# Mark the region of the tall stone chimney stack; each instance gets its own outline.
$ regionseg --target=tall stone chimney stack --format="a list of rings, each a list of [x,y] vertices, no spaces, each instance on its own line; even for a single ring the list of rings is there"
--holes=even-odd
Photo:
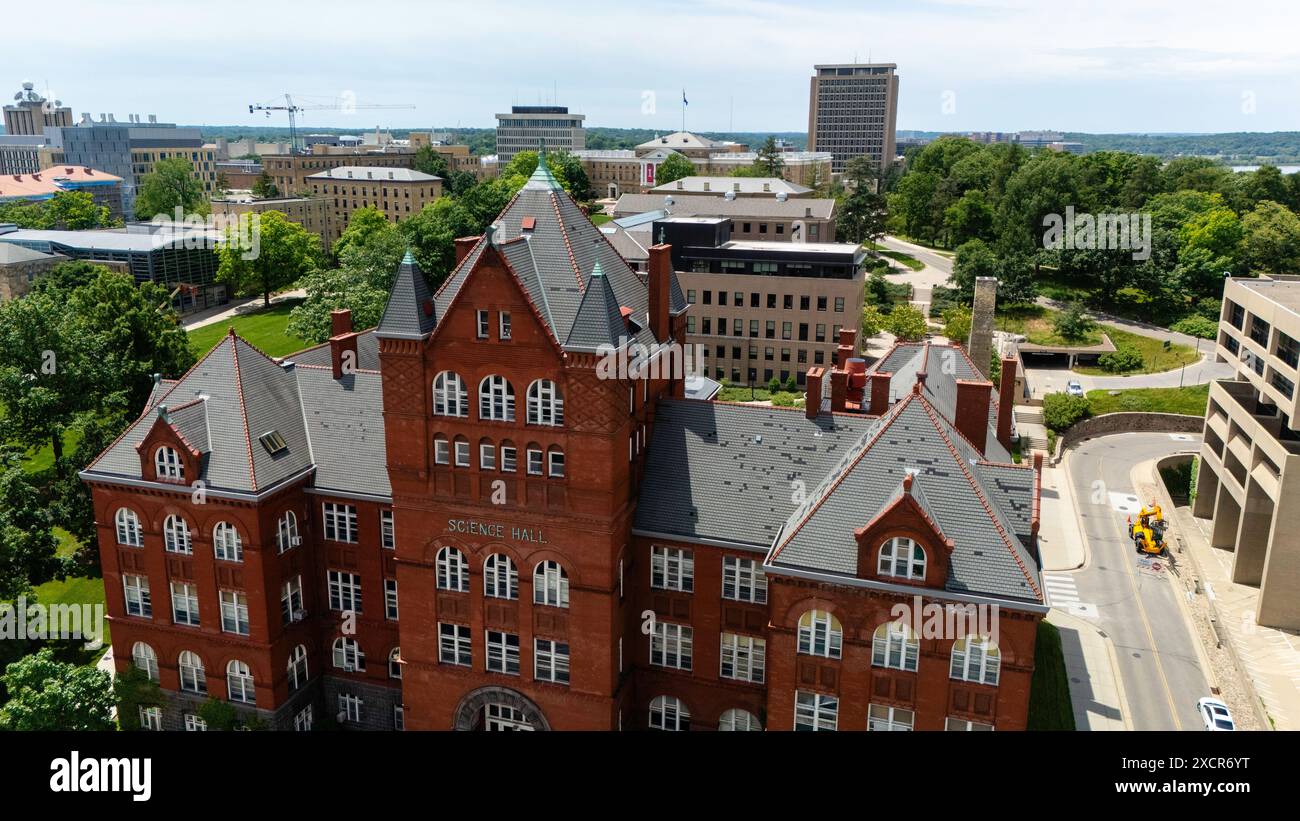
[[[968,353],[975,366],[987,380],[989,376],[992,352],[992,337],[998,280],[993,277],[978,277],[975,282],[970,335],[966,345]]]

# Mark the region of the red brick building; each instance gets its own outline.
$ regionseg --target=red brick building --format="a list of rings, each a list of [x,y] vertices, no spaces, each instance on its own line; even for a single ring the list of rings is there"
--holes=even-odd
[[[93,487],[116,663],[142,666],[168,691],[168,705],[142,718],[149,726],[198,728],[197,704],[216,696],[276,727],[306,729],[326,716],[352,727],[428,729],[1019,729],[1025,726],[1036,624],[1045,612],[1036,559],[1038,472],[1010,462],[1010,401],[999,402],[960,349],[901,344],[868,372],[846,332],[835,372],[810,371],[808,411],[686,400],[683,379],[608,371],[608,352],[684,340],[686,304],[664,245],[652,249],[648,280],[639,279],[541,165],[485,236],[458,241],[458,265],[443,287],[432,293],[408,254],[377,329],[356,333],[340,311],[330,342],[276,362],[231,334],[179,381],[159,381],[141,418],[81,475]],[[937,614],[996,612],[996,619],[937,630],[893,607],[938,604]]]

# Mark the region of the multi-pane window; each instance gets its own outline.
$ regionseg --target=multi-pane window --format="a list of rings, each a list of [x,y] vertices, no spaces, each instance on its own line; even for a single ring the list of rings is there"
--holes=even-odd
[[[278,553],[283,553],[300,544],[296,514],[292,511],[287,511],[278,519],[277,542]]]
[[[725,678],[755,683],[764,682],[765,662],[765,640],[745,635],[723,632],[721,639],[721,664],[720,675]]]
[[[230,523],[223,521],[216,524],[213,531],[213,538],[214,554],[216,559],[235,562],[242,562],[243,556],[242,541],[235,527]]]
[[[350,694],[340,693],[337,698],[338,710],[345,722],[360,723],[362,714],[363,701],[360,697]]]
[[[724,711],[720,717],[718,731],[759,731],[763,729],[760,721],[757,716],[743,709],[734,708]]]
[[[653,545],[651,557],[651,584],[652,588],[685,592],[692,592],[694,571],[693,554],[691,550]]]
[[[343,611],[361,612],[362,608],[360,575],[343,571],[329,570],[327,574],[330,610]]]
[[[822,656],[832,658],[840,658],[842,646],[842,629],[840,623],[830,612],[813,610],[804,613],[799,619],[798,644],[798,652],[802,654]]]
[[[518,572],[516,566],[509,556],[499,553],[494,553],[487,557],[484,563],[484,595],[491,598],[508,599],[512,600],[518,598]]]
[[[326,540],[351,543],[357,542],[357,508],[353,505],[327,502],[323,503],[324,535]]]
[[[174,623],[182,625],[195,626],[200,625],[199,612],[199,604],[196,584],[181,582],[170,582],[173,617]]]
[[[547,560],[539,563],[535,568],[533,580],[534,604],[566,608],[569,606],[569,581],[566,571],[556,562]]]
[[[516,675],[520,673],[520,647],[518,635],[499,631],[487,630],[486,635],[486,667],[487,671]]]
[[[511,316],[509,312],[503,311],[499,313],[499,338],[503,340],[507,340],[511,339],[511,333],[512,329]]]
[[[881,546],[878,565],[878,574],[913,580],[923,580],[925,576],[926,560],[925,552],[920,544],[911,539],[903,537],[894,537]]]
[[[119,508],[115,516],[117,540],[119,544],[135,547],[143,547],[143,539],[142,530],[138,516],[134,511],[128,508]]]
[[[220,590],[219,596],[222,631],[242,635],[248,635],[250,630],[247,597],[244,592],[229,590]]]
[[[548,465],[548,475],[552,478],[563,478],[565,474],[565,456],[563,451],[557,448],[552,447],[547,453]]]
[[[490,328],[489,311],[481,309],[476,311],[476,333],[478,339],[488,339]]]
[[[443,465],[450,464],[450,444],[445,436],[440,434],[435,436],[434,445],[434,463]]]
[[[390,652],[388,660],[388,674],[390,678],[397,679],[402,679],[402,663],[400,651],[400,647],[395,647]]]
[[[393,727],[395,731],[404,731],[404,708],[401,704],[393,706]]]
[[[380,514],[381,528],[381,547],[388,549],[395,549],[395,533],[394,512],[391,510],[382,510]]]
[[[238,660],[231,660],[227,666],[227,686],[229,700],[233,702],[255,703],[255,695],[254,680],[249,667],[246,663]]]
[[[869,708],[868,721],[868,730],[875,731],[912,731],[914,724],[914,711],[906,709],[890,706],[871,704]]]
[[[181,652],[178,659],[178,669],[181,689],[190,693],[207,694],[206,678],[204,666],[198,655],[191,651],[186,650]]]
[[[564,401],[558,386],[552,380],[540,379],[530,383],[527,396],[527,424],[558,426],[563,425],[564,415]]]
[[[794,729],[798,731],[833,731],[837,730],[838,710],[838,697],[814,692],[798,690],[796,694]]]
[[[155,683],[159,682],[158,660],[155,652],[151,646],[143,642],[135,642],[132,649],[132,663],[145,674],[147,678]]]
[[[126,615],[148,618],[152,618],[152,612],[149,582],[147,577],[130,574],[123,574],[122,579],[123,581]]]
[[[140,706],[138,711],[140,726],[141,730],[152,731],[162,731],[162,711],[160,706]]]
[[[469,592],[469,573],[468,562],[464,554],[456,548],[448,546],[442,548],[438,553],[436,559],[436,584],[438,589],[465,592]]]
[[[191,554],[192,550],[191,535],[186,520],[174,514],[168,516],[164,523],[164,545],[167,552]]]
[[[564,684],[568,684],[570,676],[569,644],[545,639],[535,639],[534,656],[534,680]]]
[[[669,731],[688,731],[690,726],[690,712],[684,703],[672,696],[658,696],[651,701],[649,709],[649,729]]]
[[[433,385],[433,414],[442,416],[463,417],[468,416],[468,403],[467,392],[463,380],[457,373],[450,371],[442,371],[435,377]]]
[[[386,619],[395,621],[398,620],[398,592],[396,579],[384,578],[385,604],[385,615]]]
[[[314,723],[314,716],[313,705],[308,704],[294,716],[294,730],[300,732],[308,732],[312,730]]]
[[[724,599],[762,604],[767,602],[767,580],[759,561],[732,556],[723,556],[723,567],[722,595]]]
[[[693,627],[662,621],[655,621],[651,635],[650,650],[650,661],[652,665],[689,671],[692,669],[693,638]]]
[[[184,480],[184,465],[177,450],[167,446],[157,448],[155,452],[155,458],[156,478],[170,480]]]
[[[527,456],[527,475],[540,476],[544,475],[544,455],[542,449],[535,447],[529,447],[526,452]]]
[[[919,641],[903,621],[881,624],[875,631],[873,637],[873,666],[890,668],[913,672],[917,670],[919,651]]]
[[[947,717],[945,721],[945,731],[994,731],[994,726],[990,724],[978,722],[960,718],[951,717]]]
[[[493,443],[489,441],[485,441],[480,444],[480,470],[496,470],[496,449]]]
[[[471,463],[470,454],[470,445],[467,439],[463,437],[457,437],[454,442],[455,465],[458,467],[470,467]]]
[[[306,648],[302,645],[296,645],[288,659],[287,666],[290,691],[296,691],[306,684],[308,680],[308,661]]]
[[[999,682],[1000,670],[1000,648],[987,637],[975,636],[967,636],[954,641],[951,655],[950,678],[996,686]]]
[[[303,613],[303,596],[301,575],[293,577],[282,584],[280,601],[281,607],[282,623],[286,625],[298,620]]]
[[[501,445],[501,470],[504,472],[515,472],[517,469],[517,451],[515,447],[510,445]]]
[[[511,422],[515,421],[515,393],[513,387],[503,376],[491,375],[482,380],[479,386],[479,416],[481,420],[504,421]]]
[[[469,626],[439,622],[439,659],[440,663],[464,666],[471,666],[471,641],[470,630]]]
[[[332,651],[332,659],[334,667],[342,669],[346,672],[365,672],[365,656],[358,642],[353,638],[345,636],[336,639],[333,644]]]

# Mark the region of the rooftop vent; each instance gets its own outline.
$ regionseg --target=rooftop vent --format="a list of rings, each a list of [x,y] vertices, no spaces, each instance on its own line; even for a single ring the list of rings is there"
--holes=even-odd
[[[272,430],[259,436],[259,441],[270,455],[274,455],[287,449],[287,444],[278,430]]]

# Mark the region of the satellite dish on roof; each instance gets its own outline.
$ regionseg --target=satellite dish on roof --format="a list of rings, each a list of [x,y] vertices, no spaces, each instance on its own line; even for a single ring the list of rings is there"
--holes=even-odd
[[[781,191],[776,193],[776,200],[779,202],[785,202],[788,198],[788,193],[784,191]]]
[[[724,199],[730,201],[734,201],[736,196],[734,191],[729,190],[724,193]]]

